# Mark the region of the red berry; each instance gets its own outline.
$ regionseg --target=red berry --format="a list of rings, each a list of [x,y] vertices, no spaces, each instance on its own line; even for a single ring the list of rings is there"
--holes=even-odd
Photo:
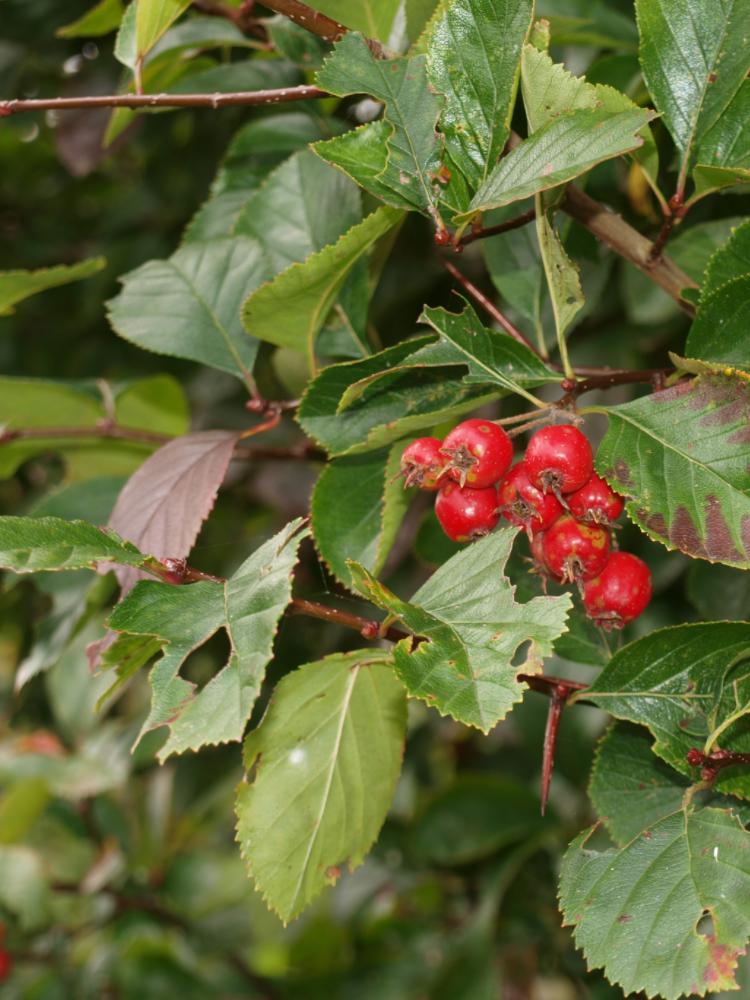
[[[622,498],[612,490],[605,480],[594,473],[586,483],[580,489],[568,496],[567,501],[571,514],[579,520],[604,524],[610,524],[617,520],[623,510],[624,502]]]
[[[558,519],[544,535],[543,551],[546,564],[552,575],[564,582],[571,582],[591,579],[603,571],[609,556],[610,540],[609,533],[605,528],[595,525],[583,524],[567,515]]]
[[[543,427],[530,438],[524,460],[530,481],[545,492],[568,494],[580,489],[593,474],[593,458],[590,445],[586,437],[573,425]]]
[[[10,976],[12,971],[13,965],[12,957],[8,951],[4,949],[0,949],[0,982],[7,980]]]
[[[583,592],[583,604],[589,616],[608,628],[618,628],[638,617],[646,609],[652,594],[651,573],[648,567],[641,559],[627,552],[613,552],[600,574],[585,584]]]
[[[438,490],[438,479],[445,462],[440,450],[442,443],[439,439],[432,437],[423,437],[414,441],[404,449],[401,459],[401,473],[405,478],[405,487],[415,486],[427,490]]]
[[[499,519],[497,511],[497,493],[494,487],[479,489],[461,486],[450,480],[440,490],[436,499],[435,512],[445,533],[454,541],[466,542],[487,534],[495,527]]]
[[[524,462],[520,461],[510,470],[499,484],[498,491],[498,498],[502,516],[516,526],[523,526],[529,534],[546,530],[564,513],[562,505],[552,493],[544,493],[533,485],[528,478]]]
[[[476,489],[488,487],[498,481],[507,471],[512,460],[513,449],[510,439],[503,429],[490,421],[481,419],[469,419],[457,425],[446,437],[441,450],[442,454],[449,460],[449,475],[463,486],[467,485]]]

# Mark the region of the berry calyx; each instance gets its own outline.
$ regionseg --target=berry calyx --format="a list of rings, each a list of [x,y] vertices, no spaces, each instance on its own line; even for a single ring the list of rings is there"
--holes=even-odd
[[[446,535],[455,542],[466,542],[486,535],[495,527],[499,519],[497,511],[497,493],[494,487],[478,489],[463,487],[452,481],[447,481],[439,490],[435,504],[435,513]]]
[[[623,498],[614,492],[605,480],[594,473],[586,483],[578,490],[568,496],[567,501],[571,514],[579,520],[594,523],[608,525],[616,521],[622,512],[624,504]]]
[[[605,628],[619,628],[638,617],[647,607],[652,595],[652,584],[651,573],[647,565],[638,557],[626,552],[613,552],[600,574],[585,584],[583,591],[583,602],[588,615]]]
[[[458,424],[445,438],[440,452],[448,461],[448,474],[463,486],[479,489],[489,487],[505,475],[512,461],[513,449],[510,439],[502,428],[488,420],[473,418]]]
[[[526,470],[525,464],[522,460],[510,470],[499,484],[498,491],[499,508],[503,517],[514,525],[524,527],[529,537],[550,527],[564,512],[562,505],[552,493],[544,493],[531,483]]]
[[[567,515],[558,519],[544,535],[543,552],[546,565],[552,575],[562,582],[577,582],[594,578],[603,571],[609,557],[610,545],[609,531],[600,526],[580,523],[571,516]]]
[[[437,490],[439,485],[438,480],[444,465],[444,459],[440,452],[442,440],[432,437],[423,437],[414,441],[405,448],[402,454],[400,468],[405,480],[405,487],[415,486],[425,490]]]
[[[572,425],[543,427],[530,437],[524,460],[530,481],[545,493],[550,492],[556,495],[572,493],[584,486],[593,473],[593,456],[589,442],[582,432]]]
[[[13,966],[13,962],[11,954],[5,949],[0,949],[0,982],[7,980],[11,974]]]

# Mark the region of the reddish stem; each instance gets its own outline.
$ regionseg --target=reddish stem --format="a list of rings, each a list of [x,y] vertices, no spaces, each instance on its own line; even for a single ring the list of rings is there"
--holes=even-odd
[[[554,763],[555,752],[559,727],[561,716],[567,700],[573,689],[568,682],[559,682],[551,690],[551,700],[549,706],[543,744],[543,755],[541,785],[541,814],[545,814]]]
[[[701,779],[709,783],[713,782],[720,771],[725,768],[740,765],[750,765],[750,753],[716,749],[707,755],[698,748],[693,748],[685,755],[690,766],[701,767]]]
[[[478,240],[487,238],[520,228],[524,226],[535,219],[536,215],[535,209],[532,208],[526,212],[505,222],[489,227],[480,227],[471,230],[461,237],[456,245],[462,247],[472,243]]]

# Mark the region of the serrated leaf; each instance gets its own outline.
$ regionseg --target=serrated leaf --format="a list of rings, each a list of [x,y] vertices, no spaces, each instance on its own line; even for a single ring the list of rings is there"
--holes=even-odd
[[[750,19],[750,0],[728,0],[718,4],[703,0],[635,0],[640,40],[639,55],[645,81],[656,106],[682,155],[684,165],[690,161],[695,144],[717,120],[738,89],[747,69],[746,45],[740,41]]]
[[[655,739],[653,750],[680,773],[695,779],[697,771],[687,762],[687,752],[694,747],[702,748],[715,740],[720,747],[742,750],[750,747],[750,729],[732,725],[750,712],[750,675],[745,660],[750,654],[750,622],[713,622],[684,625],[661,629],[631,643],[617,652],[587,691],[586,696],[617,718],[648,727]],[[714,787],[747,796],[750,791],[750,780],[725,771],[717,779]]]
[[[106,260],[102,257],[96,257],[71,265],[63,265],[32,271],[17,270],[0,272],[0,316],[11,315],[14,311],[15,305],[27,298],[51,288],[63,285],[92,276],[105,268]]]
[[[191,0],[135,0],[136,9],[135,22],[136,44],[137,57],[141,57],[151,50],[156,43],[170,26],[190,5]]]
[[[714,126],[707,132],[696,153],[696,164],[693,170],[693,176],[696,186],[695,199],[715,190],[737,184],[750,184],[750,82],[746,78],[730,103],[717,120]]]
[[[536,404],[536,399],[526,389],[552,382],[560,383],[560,374],[552,370],[526,346],[503,332],[484,327],[472,306],[467,303],[462,313],[451,313],[442,308],[424,308],[420,319],[434,328],[441,338],[441,343],[449,348],[442,363],[466,363],[470,370],[466,382],[495,384],[507,391],[523,396]]]
[[[129,566],[140,567],[147,563],[149,557],[108,529],[102,529],[81,520],[66,521],[55,517],[38,518],[5,516],[0,518],[0,568],[9,569],[17,573],[92,568],[107,561]]]
[[[105,35],[116,29],[119,25],[125,9],[122,0],[100,0],[90,10],[74,21],[56,30],[55,36],[65,38],[88,37],[97,37]]]
[[[509,134],[511,116],[518,76],[518,67],[522,44],[531,24],[533,4],[530,0],[454,0],[431,24],[427,48],[428,76],[435,91],[446,98],[439,122],[447,149],[473,190],[483,181],[501,154]]]
[[[729,281],[701,299],[700,305],[686,342],[685,351],[689,357],[750,369],[750,273]]]
[[[170,736],[158,754],[162,761],[173,753],[241,739],[264,678],[266,665],[271,658],[278,622],[291,598],[291,576],[297,560],[298,546],[307,533],[298,518],[254,552],[227,581],[199,583],[177,587],[147,581],[139,583],[113,611],[108,624],[115,631],[158,638],[163,645],[163,654],[151,672],[152,706],[140,735],[160,726],[169,725]],[[231,646],[229,662],[195,694],[194,685],[178,675],[187,655],[221,628],[226,630]],[[108,666],[112,662],[112,646]]]
[[[311,508],[313,534],[319,554],[337,578],[347,587],[352,586],[347,560],[355,560],[377,574],[382,568],[408,504],[408,496],[398,473],[402,443],[392,447],[335,460],[327,465],[318,480],[313,493]]]
[[[308,150],[303,150],[286,160],[268,176],[247,202],[236,223],[235,232],[255,239],[264,250],[276,273],[283,271],[293,263],[303,261],[311,254],[331,244],[361,220],[360,194],[358,188],[340,172],[331,168]]]
[[[242,308],[242,320],[247,331],[255,338],[305,353],[312,359],[315,339],[352,268],[374,243],[400,221],[402,213],[386,206],[382,206],[348,231],[338,241],[311,255],[304,262],[294,264],[271,281],[260,287],[246,299]]]
[[[623,848],[598,851],[586,847],[593,830],[585,831],[572,842],[563,860],[560,882],[560,899],[566,924],[574,927],[573,935],[591,968],[603,968],[609,980],[620,985],[626,994],[643,990],[647,995],[676,1000],[684,995],[733,989],[736,962],[750,935],[750,835],[729,810],[687,808],[673,813],[656,823]],[[700,922],[705,913],[711,914],[712,930],[703,932]]]
[[[640,727],[619,723],[610,727],[598,743],[588,793],[594,807],[616,844],[624,846],[642,831],[681,807],[682,801],[690,782],[653,753],[650,735]]]
[[[236,808],[238,818],[237,837],[251,876],[268,905],[287,923],[327,886],[336,882],[345,866],[352,870],[360,864],[376,838],[389,807],[401,765],[406,725],[406,699],[403,687],[394,676],[387,651],[371,649],[336,655],[305,665],[282,679],[275,690],[268,710],[259,727],[248,735],[244,756],[249,770],[255,767],[252,783],[240,785]]]
[[[541,670],[543,657],[551,653],[554,640],[565,631],[565,621],[572,602],[567,594],[560,597],[537,597],[525,604],[516,604],[513,587],[503,573],[517,532],[514,528],[502,528],[474,543],[444,563],[408,602],[400,599],[360,566],[351,563],[351,576],[358,592],[399,620],[422,641],[402,640],[393,650],[395,668],[410,694],[437,708],[439,712],[488,733],[522,697],[526,686],[516,677],[520,673],[532,673]],[[529,644],[521,663],[513,663],[525,642]]]
[[[239,313],[241,304],[246,295],[270,275],[270,267],[260,246],[246,236],[186,244],[165,261],[150,261],[121,279],[123,287],[119,295],[107,303],[110,323],[119,335],[145,349],[195,361],[231,374],[245,381],[250,378],[258,347],[257,340],[248,337],[241,324]]]
[[[185,559],[190,552],[204,521],[213,507],[218,490],[225,477],[239,434],[231,431],[203,431],[179,437],[160,448],[143,463],[125,485],[119,495],[109,520],[109,526],[120,535],[158,558]],[[135,569],[115,570],[124,596],[143,575]]]
[[[750,484],[746,473],[750,454],[750,381],[738,375],[709,374],[679,383],[670,388],[606,410],[609,427],[596,455],[596,468],[625,497],[628,516],[651,538],[691,556],[741,567],[750,567]],[[684,427],[690,425],[690,435],[685,436]]]
[[[535,222],[541,256],[553,311],[558,347],[564,363],[569,366],[565,336],[566,332],[585,304],[578,267],[568,255],[553,223],[552,211],[548,208],[543,193],[535,195],[536,215]]]
[[[705,275],[701,291],[702,298],[713,293],[730,280],[750,274],[750,221],[745,221],[731,228],[727,241],[717,248],[709,260],[705,270]]]
[[[308,386],[297,412],[297,419],[306,433],[315,439],[334,456],[365,452],[384,446],[408,434],[443,421],[453,419],[495,397],[496,393],[487,393],[483,387],[463,385],[458,377],[458,369],[423,361],[410,363],[411,357],[432,341],[432,337],[419,337],[403,342],[368,358],[327,367]]]
[[[653,116],[651,112],[638,109],[614,113],[601,109],[583,109],[554,119],[527,138],[503,158],[474,196],[469,211],[459,217],[460,221],[468,221],[480,212],[515,202],[573,179],[603,161],[639,148],[644,143],[638,133]]]
[[[396,208],[434,213],[436,204],[435,177],[440,167],[440,148],[436,128],[440,107],[438,97],[429,89],[424,56],[386,60],[376,59],[362,37],[350,31],[339,41],[317,75],[317,82],[320,87],[341,97],[364,92],[386,104],[384,123],[391,130],[388,135],[380,126],[379,133],[385,137],[385,157],[374,186],[366,184],[372,174],[371,153],[364,172],[351,173],[354,179]],[[318,154],[335,162],[338,139],[313,147]],[[356,160],[348,152],[347,161],[356,170]]]

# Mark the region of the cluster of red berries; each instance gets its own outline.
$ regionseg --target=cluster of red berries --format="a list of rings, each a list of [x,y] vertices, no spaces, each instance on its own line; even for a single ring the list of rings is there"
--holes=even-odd
[[[538,569],[561,583],[577,583],[588,615],[606,628],[620,627],[639,616],[651,598],[651,573],[644,562],[630,553],[611,551],[611,527],[622,512],[624,502],[594,470],[591,447],[586,437],[573,425],[546,426],[531,436],[524,458],[511,468],[513,445],[502,427],[488,420],[470,419],[456,426],[443,441],[428,436],[412,442],[402,453],[401,469],[406,485],[437,492],[435,511],[444,532],[454,541],[467,542],[492,532],[501,517],[526,530]]]

